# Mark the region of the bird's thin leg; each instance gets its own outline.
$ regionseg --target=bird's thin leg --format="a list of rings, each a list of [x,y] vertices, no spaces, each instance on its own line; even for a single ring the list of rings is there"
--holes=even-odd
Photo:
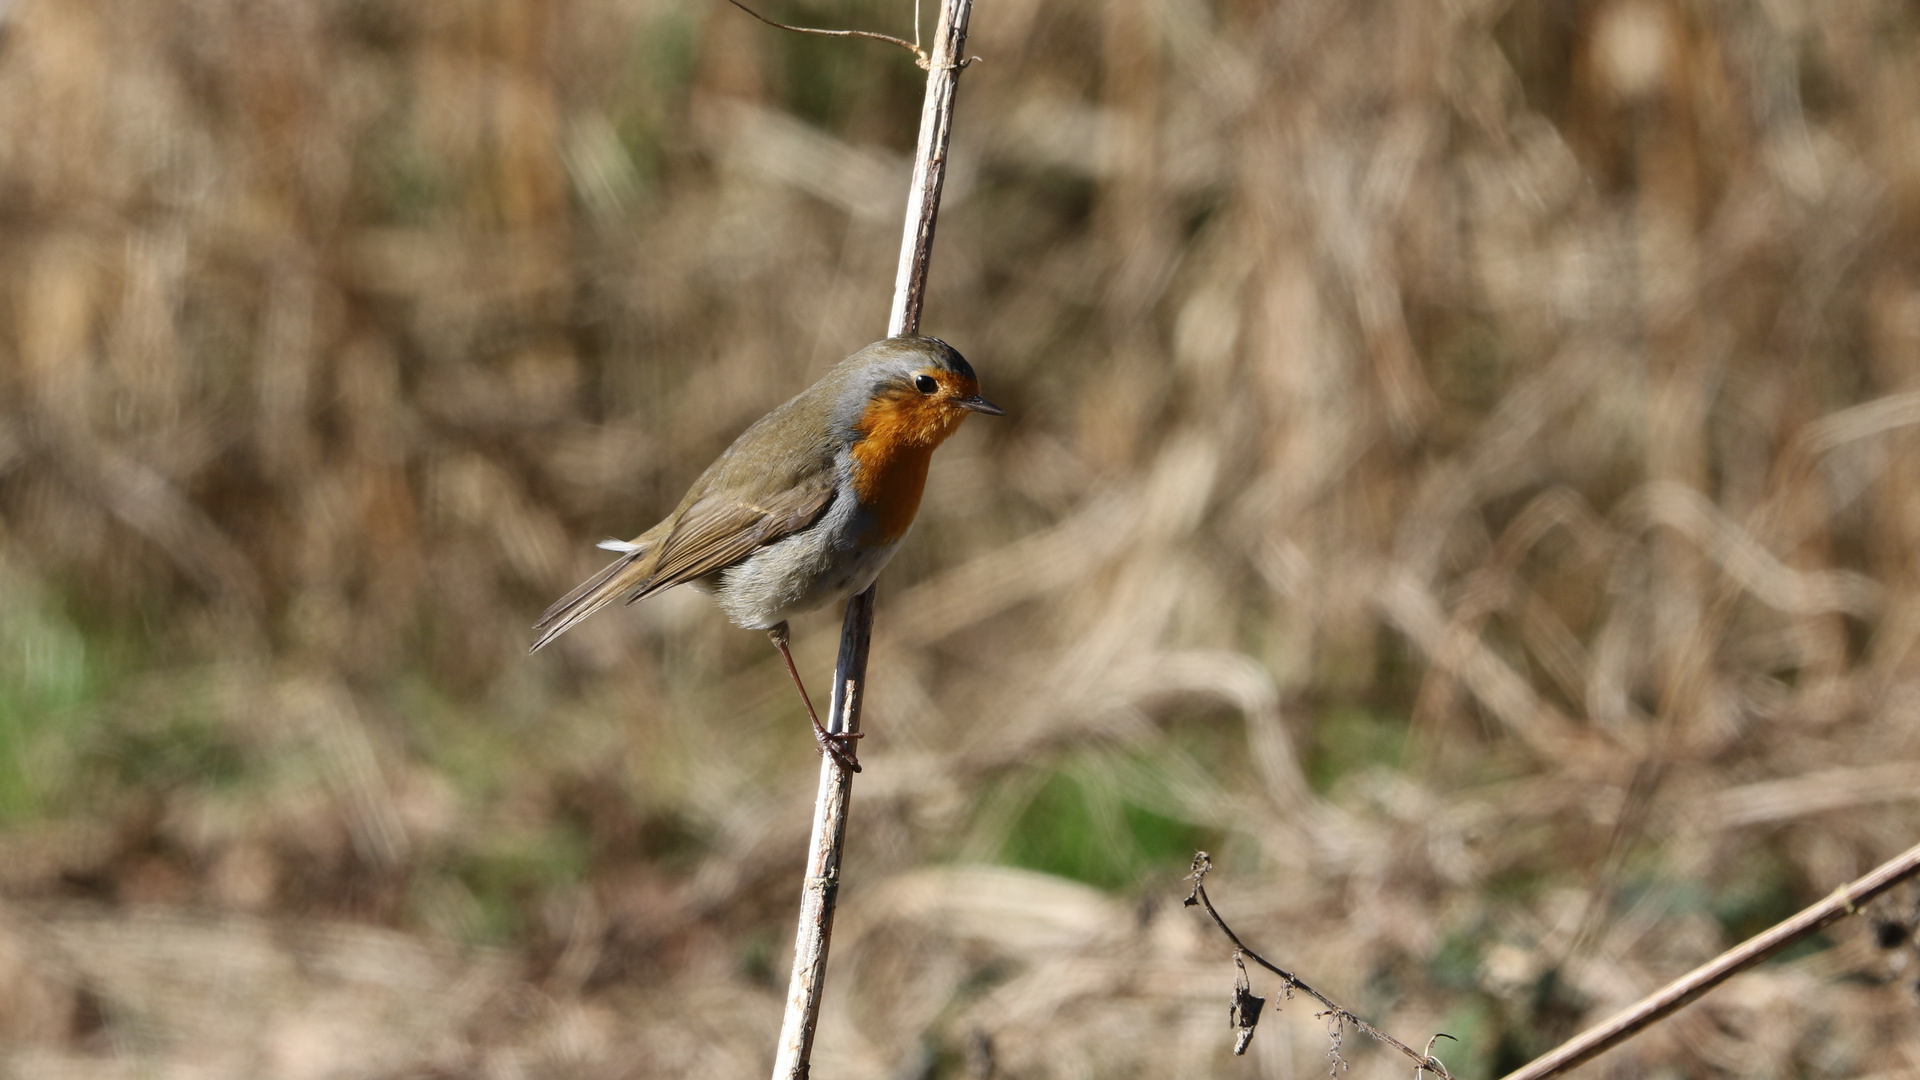
[[[821,752],[830,754],[842,767],[852,772],[861,772],[861,767],[854,756],[853,741],[861,738],[863,733],[831,733],[820,722],[790,652],[788,641],[788,624],[783,621],[768,630],[768,635],[784,659],[788,672],[806,707]]]

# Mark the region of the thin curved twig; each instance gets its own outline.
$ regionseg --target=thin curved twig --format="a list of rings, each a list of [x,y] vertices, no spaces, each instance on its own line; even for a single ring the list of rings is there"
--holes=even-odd
[[[1372,1025],[1303,981],[1296,975],[1272,963],[1247,946],[1216,911],[1204,888],[1203,879],[1211,869],[1210,855],[1202,850],[1194,856],[1189,880],[1193,881],[1193,889],[1183,903],[1187,906],[1202,905],[1215,924],[1235,947],[1236,963],[1241,956],[1253,961],[1284,980],[1288,992],[1298,990],[1323,1005],[1326,1011],[1318,1015],[1331,1017],[1339,1022],[1350,1023],[1368,1036],[1399,1051],[1415,1062],[1417,1071],[1430,1071],[1443,1080],[1454,1080],[1443,1063],[1431,1053],[1432,1039],[1428,1043],[1429,1052],[1424,1054]],[[1242,1028],[1245,1035],[1238,1045],[1242,1050],[1251,1032],[1250,1022]],[[1453,1036],[1439,1034],[1436,1038]]]
[[[727,0],[733,5],[764,24],[792,32],[837,37],[858,37],[894,44],[912,52],[916,57],[916,65],[922,70],[932,70],[932,60],[928,53],[917,43],[919,14],[916,4],[916,41],[910,42],[894,36],[872,31],[858,30],[838,30],[804,27],[780,23],[767,18],[738,0]],[[956,70],[963,68],[980,59],[976,55],[957,62],[942,66],[948,69]]]

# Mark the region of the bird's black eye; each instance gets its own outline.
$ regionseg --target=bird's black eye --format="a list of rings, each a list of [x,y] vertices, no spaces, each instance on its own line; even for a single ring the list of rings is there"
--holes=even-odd
[[[919,374],[914,381],[915,386],[922,394],[933,394],[938,388],[938,384],[935,379],[926,374]]]

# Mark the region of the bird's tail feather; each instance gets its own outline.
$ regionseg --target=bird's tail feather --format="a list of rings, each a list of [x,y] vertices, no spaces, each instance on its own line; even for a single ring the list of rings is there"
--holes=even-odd
[[[528,651],[535,652],[572,627],[624,593],[644,588],[650,576],[650,566],[640,562],[650,546],[623,545],[621,556],[556,602],[543,614],[534,629],[541,632]]]

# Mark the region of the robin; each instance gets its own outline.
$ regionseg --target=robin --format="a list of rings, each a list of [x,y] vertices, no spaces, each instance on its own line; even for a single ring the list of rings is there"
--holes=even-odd
[[[788,618],[866,590],[897,549],[915,520],[933,451],[972,413],[1002,416],[1004,411],[981,397],[973,368],[954,348],[932,337],[895,337],[869,345],[840,362],[820,380],[752,425],[702,473],[670,515],[632,541],[609,540],[598,545],[620,556],[549,608],[538,621],[534,652],[618,597],[630,603],[685,582],[713,595],[734,625],[768,632],[805,704],[820,748],[852,771],[860,770],[847,735],[829,735],[814,710],[788,648]]]

